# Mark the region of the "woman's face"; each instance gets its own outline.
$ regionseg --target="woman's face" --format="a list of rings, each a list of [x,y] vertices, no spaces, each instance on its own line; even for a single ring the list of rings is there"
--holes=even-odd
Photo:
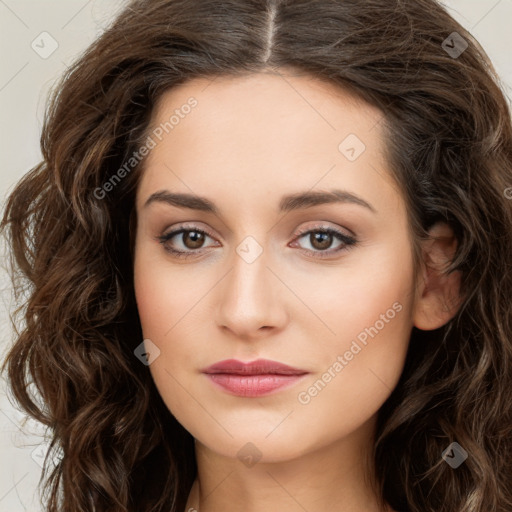
[[[384,161],[379,111],[331,85],[306,76],[257,74],[241,78],[195,79],[165,94],[153,113],[150,147],[135,201],[138,220],[134,266],[136,298],[152,375],[160,394],[173,415],[203,445],[222,456],[260,458],[261,462],[287,460],[340,441],[370,435],[378,410],[395,387],[402,371],[411,331],[415,280],[405,205]],[[226,364],[205,374],[209,366],[228,359],[246,363],[265,358],[297,369],[291,376],[274,363],[245,368]]]

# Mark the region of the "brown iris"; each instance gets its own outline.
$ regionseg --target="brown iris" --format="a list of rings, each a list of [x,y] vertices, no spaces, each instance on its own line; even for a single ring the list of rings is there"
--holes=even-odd
[[[182,235],[184,244],[187,248],[192,249],[196,249],[201,247],[204,241],[205,234],[197,231],[186,231],[182,233]],[[185,241],[190,239],[190,244]]]
[[[319,250],[325,249],[329,248],[332,242],[332,234],[324,232],[316,232],[310,234],[310,240],[312,247],[313,247]]]

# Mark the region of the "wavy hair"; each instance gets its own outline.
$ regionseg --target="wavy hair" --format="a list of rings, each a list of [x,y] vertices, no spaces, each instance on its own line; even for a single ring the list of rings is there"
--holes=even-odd
[[[192,437],[165,407],[148,370],[132,353],[143,339],[133,289],[134,196],[143,165],[138,163],[107,195],[97,193],[145,141],[152,109],[165,91],[196,77],[238,76],[270,69],[295,69],[350,91],[382,110],[387,160],[407,205],[416,261],[420,256],[420,243],[437,220],[446,221],[453,229],[459,245],[445,272],[460,271],[462,304],[450,322],[435,331],[412,330],[405,367],[398,384],[380,410],[374,450],[379,493],[395,510],[414,512],[510,512],[512,508],[512,200],[512,129],[510,110],[496,72],[480,44],[434,0],[139,0],[130,2],[97,40],[68,68],[49,99],[41,139],[42,161],[23,177],[8,197],[0,227],[10,246],[11,274],[16,298],[21,304],[14,315],[23,322],[3,364],[16,402],[31,417],[45,424],[52,432],[52,447],[59,447],[63,456],[55,467],[44,466],[46,511],[182,512],[197,470]],[[454,441],[468,452],[468,459],[455,470],[442,459],[442,452]]]

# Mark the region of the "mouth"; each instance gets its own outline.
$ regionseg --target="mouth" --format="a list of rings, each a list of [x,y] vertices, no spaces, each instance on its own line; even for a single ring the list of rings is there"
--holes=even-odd
[[[257,397],[272,394],[294,384],[310,372],[275,361],[260,359],[247,363],[231,359],[218,362],[202,370],[202,371],[214,385],[226,392],[233,395],[247,397]]]

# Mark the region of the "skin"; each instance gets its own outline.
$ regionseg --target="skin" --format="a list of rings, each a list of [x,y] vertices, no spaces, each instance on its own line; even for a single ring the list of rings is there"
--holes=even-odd
[[[370,456],[378,411],[400,379],[412,327],[434,329],[446,323],[455,312],[453,297],[457,297],[460,275],[443,276],[440,269],[456,247],[449,227],[436,224],[431,233],[441,238],[424,244],[425,265],[415,273],[406,207],[383,156],[382,112],[336,87],[305,75],[280,71],[233,78],[194,79],[164,94],[153,112],[151,128],[159,126],[192,96],[199,102],[148,154],[136,195],[137,227],[134,265],[136,298],[144,336],[159,348],[160,354],[149,367],[159,392],[171,412],[195,438],[198,475],[185,510],[267,512],[270,508],[284,512],[335,510],[347,512],[379,512],[393,510],[380,505],[372,485],[374,470]],[[299,382],[268,396],[253,398],[233,396],[215,387],[200,369],[230,357],[246,362],[259,358],[272,359],[310,372]],[[319,380],[364,329],[372,326],[397,302],[402,307],[354,357],[306,404],[297,398]],[[343,189],[367,201],[376,211],[351,203],[329,203],[282,213],[277,210],[282,196],[305,191],[325,191]],[[220,210],[216,214],[155,201],[145,207],[148,197],[161,190],[193,194],[208,198]],[[180,260],[167,252],[157,238],[183,224],[211,232],[199,245],[189,233],[175,235],[166,245],[193,255]],[[332,228],[357,238],[357,244],[347,249],[334,235],[323,245],[298,232],[321,228]],[[338,146],[350,134],[355,134],[367,148],[352,162]],[[263,252],[250,264],[235,250],[248,235],[255,239]],[[250,468],[236,454],[250,442],[249,454],[262,457]]]

